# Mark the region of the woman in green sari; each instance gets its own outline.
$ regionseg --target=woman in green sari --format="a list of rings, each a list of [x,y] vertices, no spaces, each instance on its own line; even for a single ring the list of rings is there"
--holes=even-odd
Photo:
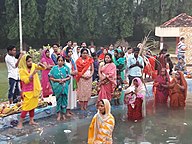
[[[68,88],[70,81],[70,75],[69,77],[70,72],[69,68],[64,64],[65,58],[61,56],[60,55],[57,59],[58,65],[57,65],[53,67],[52,68],[49,74],[51,86],[55,96],[56,96],[57,105],[56,109],[57,115],[58,113],[57,120],[60,121],[61,117],[61,113],[63,114],[63,118],[65,121],[66,117],[65,117],[68,101]]]

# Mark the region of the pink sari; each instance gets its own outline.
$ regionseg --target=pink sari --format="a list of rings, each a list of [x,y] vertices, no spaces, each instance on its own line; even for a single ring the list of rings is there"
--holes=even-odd
[[[47,70],[43,70],[42,73],[41,83],[42,89],[42,93],[43,97],[46,97],[52,94],[53,94],[53,93],[49,80],[48,75],[50,71],[50,69],[45,69]],[[48,65],[54,65],[54,63],[52,59],[47,57],[45,52],[47,51],[45,49],[42,53],[41,63],[42,61],[42,63],[46,63]]]
[[[116,86],[116,67],[114,63],[110,63],[108,64],[107,64],[102,67],[101,68],[99,71],[99,75],[101,78],[101,75],[105,75],[107,78],[103,80],[100,81],[100,89],[99,93],[98,100],[104,99],[108,99],[110,102],[112,98],[112,93],[113,93]]]

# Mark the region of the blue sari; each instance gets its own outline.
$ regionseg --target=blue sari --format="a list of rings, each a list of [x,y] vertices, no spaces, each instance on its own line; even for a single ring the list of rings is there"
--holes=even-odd
[[[66,110],[68,102],[68,88],[70,81],[69,79],[67,82],[66,80],[66,82],[62,84],[58,82],[56,82],[50,81],[52,88],[53,91],[55,96],[56,96],[57,105],[56,110],[57,114],[59,112],[66,113]],[[68,67],[64,65],[65,66],[60,67],[57,65],[53,67],[52,68],[50,71],[49,76],[54,78],[57,79],[63,79],[69,76],[70,72],[69,68]]]

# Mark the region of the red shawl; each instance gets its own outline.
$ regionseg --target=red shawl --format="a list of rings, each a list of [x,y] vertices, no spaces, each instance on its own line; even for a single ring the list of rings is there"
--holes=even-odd
[[[76,62],[76,66],[77,66],[78,73],[76,77],[76,80],[79,81],[79,80],[82,76],[87,70],[91,65],[93,63],[93,59],[89,57],[88,56],[85,60],[84,58],[84,62],[82,58],[83,57],[79,57]]]

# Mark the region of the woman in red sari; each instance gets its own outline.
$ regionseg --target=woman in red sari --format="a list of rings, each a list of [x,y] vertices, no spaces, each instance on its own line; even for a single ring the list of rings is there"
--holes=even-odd
[[[166,68],[162,68],[160,73],[155,80],[153,86],[153,90],[155,98],[155,104],[167,104],[167,102],[169,94],[169,80],[170,82],[169,76],[166,70]]]
[[[54,63],[52,59],[50,57],[50,53],[49,49],[47,49],[43,51],[42,54],[41,63],[42,63],[46,66],[46,70],[42,71],[42,75],[41,82],[42,87],[43,97],[49,97],[49,95],[53,94],[53,93],[49,80],[48,75],[51,69],[54,65]]]
[[[77,83],[77,97],[79,101],[80,107],[81,105],[81,110],[86,110],[87,108],[88,101],[90,98],[92,90],[92,76],[94,72],[93,59],[88,56],[88,50],[84,48],[82,49],[81,50],[81,56],[77,59],[76,64],[78,73],[76,77]]]
[[[172,80],[170,86],[169,84],[170,90],[170,107],[175,108],[184,108],[185,106],[185,102],[187,94],[187,83],[182,72],[178,71],[175,75],[175,76]]]
[[[127,106],[128,110],[127,114],[128,116],[128,120],[134,121],[137,120],[141,120],[145,114],[145,105],[144,103],[143,105],[143,100],[145,104],[145,98],[146,91],[144,86],[140,78],[134,78],[130,87],[126,90],[125,95],[124,101]]]
[[[99,70],[99,78],[100,80],[99,85],[100,89],[98,99],[99,102],[102,99],[108,99],[110,102],[112,98],[112,93],[113,93],[116,86],[116,67],[114,63],[112,61],[112,55],[108,53],[106,55],[105,53],[104,64],[105,65],[100,65]]]

